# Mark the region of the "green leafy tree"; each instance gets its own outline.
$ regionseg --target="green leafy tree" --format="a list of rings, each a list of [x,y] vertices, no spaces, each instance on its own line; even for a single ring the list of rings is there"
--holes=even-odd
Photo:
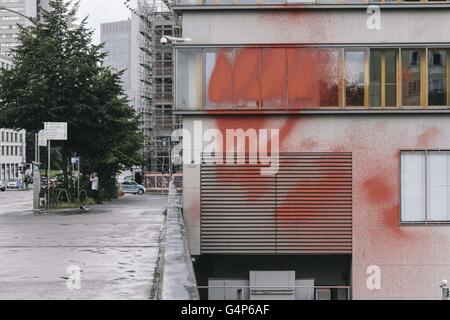
[[[121,73],[103,65],[105,55],[102,51],[102,45],[92,45],[93,30],[87,29],[86,18],[76,24],[78,4],[63,0],[50,0],[50,12],[44,11],[42,21],[33,20],[32,26],[20,27],[18,38],[20,45],[13,51],[14,59],[14,67],[10,70],[4,70],[0,75],[0,127],[19,129],[25,129],[29,132],[36,133],[43,128],[43,122],[68,122],[68,141],[51,143],[61,149],[62,166],[67,182],[71,152],[81,155],[82,169],[85,174],[98,171],[102,193],[108,198],[115,195],[115,177],[119,170],[140,163],[141,159],[140,154],[143,138],[138,129],[138,120],[121,87]]]

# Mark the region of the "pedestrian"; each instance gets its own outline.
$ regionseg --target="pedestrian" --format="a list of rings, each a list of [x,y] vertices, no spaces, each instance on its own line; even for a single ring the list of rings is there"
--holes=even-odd
[[[25,189],[25,190],[29,190],[29,186],[30,178],[27,174],[24,179]]]
[[[97,204],[101,204],[99,197],[99,179],[97,173],[94,172],[90,177],[91,186],[92,196],[94,200],[95,200]]]

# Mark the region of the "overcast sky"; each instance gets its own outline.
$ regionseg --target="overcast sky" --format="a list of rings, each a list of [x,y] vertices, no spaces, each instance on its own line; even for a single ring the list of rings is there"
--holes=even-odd
[[[124,4],[124,0],[81,0],[80,8],[79,13],[79,17],[82,18],[89,16],[88,23],[89,21],[89,27],[96,30],[94,41],[98,44],[100,41],[100,24],[102,23],[123,20],[127,19],[130,15],[130,11],[126,8]]]

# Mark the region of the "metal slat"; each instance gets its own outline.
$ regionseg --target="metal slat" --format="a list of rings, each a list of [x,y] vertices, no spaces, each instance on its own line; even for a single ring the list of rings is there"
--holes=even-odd
[[[201,235],[202,253],[207,254],[349,254],[352,249],[352,153],[281,153],[279,157],[280,161],[278,174],[274,176],[260,176],[262,164],[217,164],[206,163],[201,166]],[[248,155],[239,155],[235,159],[249,159]]]

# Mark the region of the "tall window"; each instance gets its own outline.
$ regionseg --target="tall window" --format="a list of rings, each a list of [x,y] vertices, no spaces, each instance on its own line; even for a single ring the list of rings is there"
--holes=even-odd
[[[401,159],[401,202],[402,209],[401,218],[402,222],[430,223],[437,222],[450,222],[450,151],[416,151],[414,152],[402,152]]]
[[[286,50],[283,48],[263,48],[261,51],[261,80],[262,108],[283,108],[285,104],[286,84]]]
[[[217,51],[207,51],[205,54],[205,64],[206,86],[206,109],[229,109],[233,108],[233,97],[232,82],[233,72],[232,68],[233,54],[233,49],[224,48]]]
[[[442,106],[447,105],[447,56],[448,52],[443,49],[430,49],[428,52],[428,106]]]
[[[316,49],[312,48],[288,48],[286,51],[287,58],[288,98],[288,108],[291,109],[311,108],[317,106],[317,67],[318,65]]]
[[[378,49],[373,49],[370,53],[370,92],[369,105],[372,107],[393,107],[397,105],[396,91],[397,67],[397,50],[393,49],[380,50]]]
[[[234,49],[233,64],[233,75],[232,79],[234,100],[237,108],[258,108],[260,103],[260,85],[261,81],[260,66],[260,50],[257,48],[239,48]]]
[[[178,51],[177,68],[177,106],[181,109],[201,109],[202,105],[202,81],[203,51],[200,49],[187,49]]]
[[[366,51],[360,50],[351,50],[345,50],[345,82],[346,106],[365,106],[365,71],[366,55]]]
[[[420,49],[402,49],[402,106],[421,106],[421,88],[422,82],[421,75],[422,55],[425,53]]]
[[[339,49],[319,49],[317,53],[317,61],[318,63],[317,67],[318,89],[318,105],[321,107],[335,107],[339,106],[339,79],[340,75],[339,68]]]

